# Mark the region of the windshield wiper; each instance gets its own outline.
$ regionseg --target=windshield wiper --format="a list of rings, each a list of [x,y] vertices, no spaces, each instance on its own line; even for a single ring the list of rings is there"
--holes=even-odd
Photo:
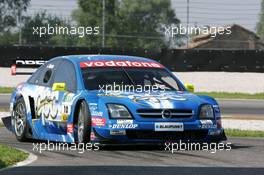
[[[121,67],[122,69],[125,73],[130,82],[132,83],[135,88],[136,86],[136,85],[132,78],[131,77],[122,65]]]

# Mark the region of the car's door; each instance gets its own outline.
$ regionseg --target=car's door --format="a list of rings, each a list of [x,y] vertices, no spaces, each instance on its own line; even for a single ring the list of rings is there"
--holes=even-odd
[[[77,86],[77,82],[75,68],[72,62],[69,61],[65,59],[66,60],[61,61],[57,68],[56,68],[52,82],[53,85],[52,92],[56,98],[57,101],[52,101],[50,106],[57,110],[57,112],[55,111],[51,117],[53,120],[52,127],[52,131],[50,132],[59,132],[65,134],[67,133],[67,121],[72,112],[72,104],[73,100],[76,95]],[[62,86],[64,90],[60,90],[56,89],[56,84],[58,84],[61,88]],[[54,114],[57,114],[55,118]]]
[[[61,61],[59,60],[54,60],[48,62],[39,68],[32,76],[28,81],[30,85],[29,100],[31,109],[32,119],[33,133],[38,134],[46,131],[50,131],[50,127],[53,123],[48,121],[56,119],[58,111],[58,106],[55,104],[58,99],[57,95],[52,92],[52,81],[56,70]]]
[[[52,61],[51,61],[42,66],[28,81],[31,85],[32,92],[29,96],[31,107],[32,114],[32,119],[33,129],[37,135],[44,132],[59,134],[66,134],[67,130],[67,120],[71,112],[71,102],[75,94],[76,90],[76,75],[74,65],[68,60],[61,59]],[[65,84],[65,89],[58,89],[54,88],[54,84]]]

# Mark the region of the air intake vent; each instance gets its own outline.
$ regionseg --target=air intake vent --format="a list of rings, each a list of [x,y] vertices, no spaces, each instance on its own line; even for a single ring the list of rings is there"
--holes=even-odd
[[[143,118],[190,118],[194,115],[194,111],[193,110],[183,109],[138,109],[137,112],[138,116],[139,115]]]

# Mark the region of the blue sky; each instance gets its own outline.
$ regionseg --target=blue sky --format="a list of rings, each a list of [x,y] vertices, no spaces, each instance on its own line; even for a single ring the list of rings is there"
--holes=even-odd
[[[235,23],[243,26],[253,31],[255,31],[256,24],[258,20],[260,11],[260,6],[261,0],[198,0],[190,0],[189,17],[190,25],[195,25],[202,26],[206,25],[215,26],[222,26],[227,24],[231,24]],[[28,11],[29,14],[33,14],[37,11],[46,9],[50,13],[55,14],[61,17],[65,18],[69,18],[72,10],[76,9],[78,7],[77,0],[31,0],[31,5]],[[187,0],[171,0],[173,8],[175,9],[177,17],[181,20],[183,24],[186,24],[187,12]]]

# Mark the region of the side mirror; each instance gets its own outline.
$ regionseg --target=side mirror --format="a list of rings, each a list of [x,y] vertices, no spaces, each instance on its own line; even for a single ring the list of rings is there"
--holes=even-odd
[[[66,86],[65,83],[53,83],[52,90],[55,91],[65,91],[66,90]]]
[[[192,84],[186,84],[184,85],[185,87],[188,91],[193,93],[194,91],[194,85]]]

